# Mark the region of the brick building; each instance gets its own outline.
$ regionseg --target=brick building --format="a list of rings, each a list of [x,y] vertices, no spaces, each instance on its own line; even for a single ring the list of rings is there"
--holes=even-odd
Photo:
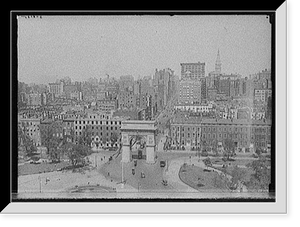
[[[18,117],[18,125],[25,134],[29,136],[32,140],[35,146],[39,146],[41,145],[41,141],[40,124],[41,122],[39,118],[24,118]]]
[[[120,91],[118,95],[118,108],[121,109],[133,109],[137,107],[137,102],[138,96],[133,93],[133,91],[127,90],[122,90],[124,91]]]
[[[96,143],[98,148],[99,147],[119,147],[120,143],[120,129],[123,118],[119,118],[117,117],[106,119],[108,118],[103,118],[99,116],[95,118],[92,116],[90,116],[85,118],[77,119],[74,121],[74,125],[75,139],[77,136],[77,138],[83,135],[85,129],[87,133],[86,135],[89,136],[92,142],[91,147],[95,146]]]
[[[254,152],[249,148],[253,147],[254,149],[261,148],[267,150],[271,144],[271,123],[266,121],[246,120],[242,120],[236,119],[232,120],[226,119],[203,119],[199,117],[186,117],[182,114],[181,116],[177,116],[171,121],[170,128],[170,136],[172,139],[171,146],[178,147],[187,146],[191,148],[199,148],[204,145],[204,143],[212,148],[219,144],[224,145],[226,140],[231,140],[233,143],[237,152]]]

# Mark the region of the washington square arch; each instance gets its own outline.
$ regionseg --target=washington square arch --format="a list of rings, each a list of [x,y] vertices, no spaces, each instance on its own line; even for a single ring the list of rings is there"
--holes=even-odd
[[[155,140],[157,127],[156,126],[155,121],[123,121],[121,126],[122,150],[122,162],[126,163],[130,162],[134,158],[145,159],[147,163],[155,163],[156,153],[156,149]],[[135,146],[138,148],[134,149],[134,147]]]

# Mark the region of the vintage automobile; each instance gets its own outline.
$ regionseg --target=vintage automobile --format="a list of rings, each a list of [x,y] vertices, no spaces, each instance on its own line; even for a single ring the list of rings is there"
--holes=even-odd
[[[166,162],[164,161],[160,161],[160,167],[165,167],[166,166]]]

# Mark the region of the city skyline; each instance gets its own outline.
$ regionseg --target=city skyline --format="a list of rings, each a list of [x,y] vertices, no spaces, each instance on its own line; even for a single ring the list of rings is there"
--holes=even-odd
[[[271,67],[271,25],[265,15],[246,16],[242,15],[216,15],[200,16],[79,16],[52,16],[26,19],[22,17],[18,18],[18,80],[27,83],[45,84],[67,76],[74,81],[83,81],[92,77],[103,78],[107,75],[118,78],[122,75],[131,75],[135,78],[154,75],[155,69],[170,68],[175,71],[176,75],[180,76],[180,63],[193,62],[205,62],[205,75],[214,70],[217,53],[219,48],[222,65],[222,73],[238,73],[245,77]]]

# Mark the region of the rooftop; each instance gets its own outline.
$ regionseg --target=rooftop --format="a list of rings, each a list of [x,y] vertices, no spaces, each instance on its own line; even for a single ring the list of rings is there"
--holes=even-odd
[[[157,129],[155,121],[149,121],[131,120],[126,120],[128,121],[123,121],[121,126],[121,130],[155,130]]]
[[[175,124],[219,124],[223,124],[234,125],[232,124],[241,125],[241,124],[248,125],[271,125],[271,121],[269,120],[263,120],[243,119],[222,119],[224,118],[219,119],[215,118],[216,119],[210,118],[205,118],[198,116],[191,116],[180,114],[182,115],[177,115],[173,118],[172,123]]]

